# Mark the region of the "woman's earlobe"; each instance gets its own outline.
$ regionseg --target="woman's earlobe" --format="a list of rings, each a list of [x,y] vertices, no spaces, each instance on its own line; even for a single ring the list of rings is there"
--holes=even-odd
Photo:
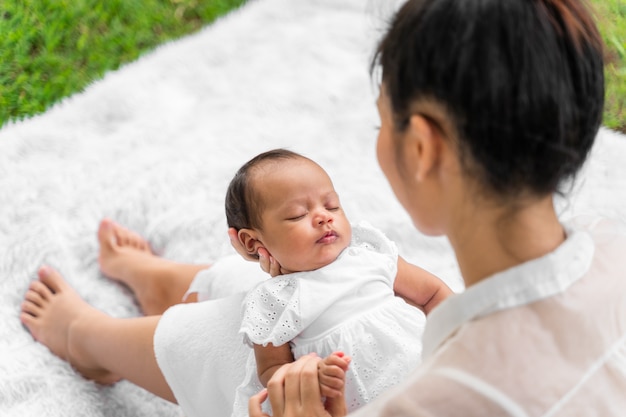
[[[423,181],[437,164],[438,158],[438,140],[440,139],[437,135],[431,121],[425,117],[419,114],[413,114],[409,121],[410,136],[413,155],[416,164],[414,167],[416,180]]]

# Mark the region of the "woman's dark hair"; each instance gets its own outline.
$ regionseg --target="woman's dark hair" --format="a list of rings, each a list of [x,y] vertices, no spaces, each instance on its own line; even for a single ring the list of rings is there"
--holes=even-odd
[[[260,228],[261,223],[260,215],[262,211],[262,200],[255,192],[252,182],[254,170],[264,163],[293,159],[309,159],[299,154],[285,149],[275,149],[259,154],[244,164],[236,173],[231,181],[227,190],[225,202],[225,207],[227,222],[228,226],[239,230],[243,228]]]
[[[604,101],[603,48],[596,26],[584,3],[578,0],[409,0],[397,13],[372,62],[372,72],[380,63],[383,84],[390,101],[396,129],[402,131],[406,128],[414,105],[421,100],[435,102],[447,111],[457,136],[456,144],[464,170],[477,178],[501,196],[513,196],[520,192],[542,195],[557,191],[561,181],[575,175],[585,160],[600,126]]]

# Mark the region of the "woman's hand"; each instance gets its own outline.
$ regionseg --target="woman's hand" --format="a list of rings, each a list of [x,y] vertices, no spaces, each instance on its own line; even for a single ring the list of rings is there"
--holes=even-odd
[[[262,412],[261,406],[262,402],[269,398],[273,412],[273,417],[342,417],[348,414],[342,388],[341,395],[335,398],[328,398],[323,404],[320,389],[320,383],[318,375],[318,367],[322,359],[313,354],[302,357],[296,361],[285,365],[275,372],[268,384],[268,388],[251,397],[249,403],[249,417],[272,417]]]
[[[250,261],[259,262],[261,269],[274,277],[288,272],[282,270],[281,266],[269,253],[265,248],[260,248],[258,251],[258,258],[248,254],[244,247],[238,239],[237,230],[234,228],[229,228],[228,233],[231,244],[236,251],[245,259]]]

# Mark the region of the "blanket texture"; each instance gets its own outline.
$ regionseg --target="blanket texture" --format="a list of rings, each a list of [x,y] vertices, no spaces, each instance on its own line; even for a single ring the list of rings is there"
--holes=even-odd
[[[275,147],[286,147],[317,160],[331,174],[351,221],[367,220],[397,242],[401,255],[444,278],[457,292],[463,290],[454,258],[446,239],[421,236],[395,199],[375,160],[375,142],[378,119],[375,107],[376,86],[369,76],[368,63],[387,18],[400,1],[384,0],[254,0],[196,34],[168,44],[111,74],[40,116],[2,128],[0,137],[0,416],[179,416],[180,409],[125,381],[106,388],[85,380],[66,363],[53,355],[23,328],[18,317],[23,295],[42,262],[57,268],[89,303],[115,317],[129,317],[141,314],[128,290],[99,274],[96,233],[99,220],[107,216],[145,236],[160,255],[184,262],[210,262],[232,252],[227,237],[223,204],[225,189],[235,170],[256,153]],[[564,218],[576,213],[607,214],[626,219],[626,138],[603,129],[587,166],[558,205]]]

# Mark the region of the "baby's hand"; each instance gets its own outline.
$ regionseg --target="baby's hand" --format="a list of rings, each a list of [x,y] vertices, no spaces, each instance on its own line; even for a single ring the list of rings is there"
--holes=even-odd
[[[318,370],[321,395],[330,398],[335,398],[343,395],[343,393],[345,382],[345,374],[347,371],[352,357],[347,356],[342,352],[335,352],[330,355],[318,363]]]

